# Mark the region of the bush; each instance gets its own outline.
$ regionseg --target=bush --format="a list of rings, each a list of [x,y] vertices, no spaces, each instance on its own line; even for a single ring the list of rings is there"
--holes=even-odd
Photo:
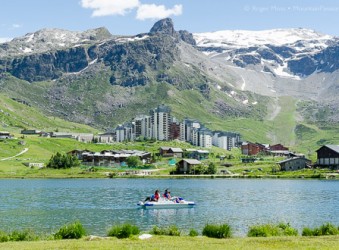
[[[287,224],[281,223],[277,224],[279,225],[268,224],[252,226],[249,230],[247,236],[250,237],[263,237],[282,236],[296,236],[298,235],[298,231],[290,226],[288,222]]]
[[[156,226],[155,225],[150,233],[156,235],[163,235],[176,236],[180,236],[181,234],[180,230],[175,226],[173,224],[172,226],[164,228],[160,228]]]
[[[303,236],[314,236],[314,234],[313,230],[307,227],[305,228],[303,228],[302,235]]]
[[[198,232],[194,229],[191,229],[189,233],[189,236],[196,237],[194,236],[198,236]]]
[[[126,158],[126,163],[128,166],[129,167],[137,167],[141,165],[142,165],[142,163],[139,158],[138,156],[130,156]]]
[[[216,163],[210,162],[207,169],[206,173],[209,174],[216,174],[217,172],[217,166],[214,164]]]
[[[232,232],[231,228],[228,224],[216,225],[210,224],[208,224],[203,228],[202,235],[209,237],[218,238],[229,238],[232,236]]]
[[[76,222],[62,226],[54,235],[54,238],[57,239],[78,239],[86,235],[86,231],[82,224],[78,221],[76,221]]]
[[[120,225],[114,226],[108,231],[107,236],[121,238],[128,238],[133,235],[138,235],[140,232],[139,228],[136,226],[128,224],[122,224],[124,225]]]
[[[335,227],[334,225],[330,223],[327,223],[322,225],[318,228],[311,229],[309,228],[304,228],[302,234],[302,236],[319,236],[334,235],[338,235],[339,233],[339,228]]]
[[[15,231],[11,232],[8,236],[9,237],[9,241],[31,241],[38,240],[38,236],[34,234],[34,232],[30,230],[25,230],[21,231]]]
[[[78,167],[80,166],[80,162],[77,157],[71,155],[65,154],[67,155],[63,155],[58,152],[54,155],[52,155],[52,156],[47,164],[46,168],[63,169],[74,167]]]
[[[5,242],[9,241],[9,236],[6,232],[0,231],[0,242]]]

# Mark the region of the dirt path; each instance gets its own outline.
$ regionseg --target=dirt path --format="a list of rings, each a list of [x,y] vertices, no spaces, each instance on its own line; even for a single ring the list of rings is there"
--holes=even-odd
[[[25,153],[29,150],[29,148],[25,148],[24,150],[17,154],[13,156],[1,159],[0,160],[1,161],[3,161],[14,158]]]

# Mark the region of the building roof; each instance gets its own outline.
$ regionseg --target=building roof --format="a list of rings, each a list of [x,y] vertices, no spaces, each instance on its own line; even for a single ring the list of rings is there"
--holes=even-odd
[[[197,165],[201,164],[201,162],[195,159],[184,159],[181,161],[184,161],[188,163],[189,164],[193,165]]]
[[[207,150],[197,150],[198,153],[203,154],[209,154],[209,151]]]
[[[305,159],[305,161],[310,161],[310,160],[304,157],[294,157],[290,158],[277,162],[277,164],[280,164],[292,161],[299,159]]]
[[[339,145],[325,145],[320,148],[325,147],[326,147],[336,152],[337,153],[339,153]],[[319,148],[317,151],[320,150]]]
[[[196,152],[198,150],[196,149],[186,149],[187,152]]]
[[[180,148],[170,148],[170,150],[174,153],[181,153],[184,151]]]

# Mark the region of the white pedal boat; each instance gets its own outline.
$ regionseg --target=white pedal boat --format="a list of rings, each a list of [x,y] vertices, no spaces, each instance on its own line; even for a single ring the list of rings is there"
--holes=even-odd
[[[191,201],[186,201],[182,199],[178,202],[177,203],[175,199],[170,200],[164,199],[159,199],[159,201],[148,201],[144,202],[140,201],[139,202],[137,205],[141,207],[141,208],[150,209],[164,208],[168,209],[185,208],[191,208],[195,206],[195,202]]]

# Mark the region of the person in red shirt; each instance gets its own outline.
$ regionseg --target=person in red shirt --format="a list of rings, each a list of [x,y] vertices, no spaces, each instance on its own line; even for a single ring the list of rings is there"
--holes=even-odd
[[[158,191],[157,189],[152,197],[152,201],[158,201],[160,197],[159,189]]]

